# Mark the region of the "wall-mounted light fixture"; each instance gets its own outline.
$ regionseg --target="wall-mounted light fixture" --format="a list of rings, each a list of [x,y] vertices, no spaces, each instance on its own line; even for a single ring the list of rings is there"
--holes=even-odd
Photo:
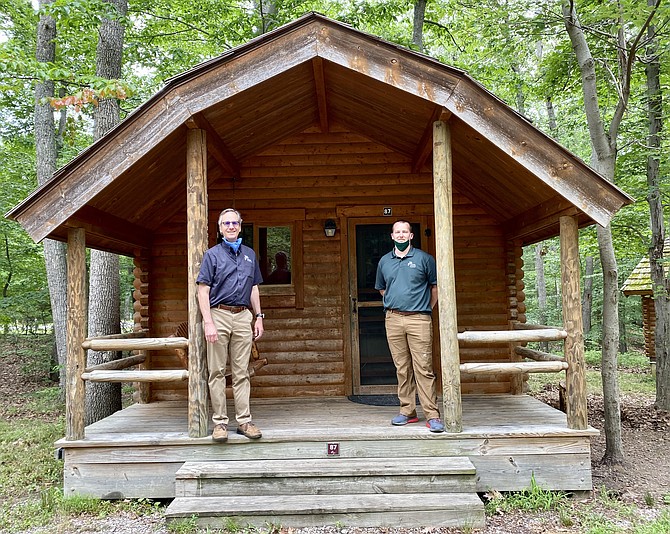
[[[325,221],[324,228],[325,235],[328,237],[334,237],[336,232],[336,223],[333,219],[329,219]]]

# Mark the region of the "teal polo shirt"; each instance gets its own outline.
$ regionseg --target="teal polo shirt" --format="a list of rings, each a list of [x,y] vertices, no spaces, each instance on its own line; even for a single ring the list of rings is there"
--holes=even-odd
[[[431,295],[431,286],[437,285],[437,276],[435,259],[431,255],[411,246],[409,252],[402,258],[395,256],[395,248],[380,259],[377,270],[375,289],[385,291],[383,299],[384,308],[410,312],[431,313],[430,301]]]

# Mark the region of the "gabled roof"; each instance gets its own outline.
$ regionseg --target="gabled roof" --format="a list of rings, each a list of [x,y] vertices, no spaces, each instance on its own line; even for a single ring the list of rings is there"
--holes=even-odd
[[[650,260],[648,256],[644,256],[638,263],[624,283],[621,289],[625,296],[640,295],[653,295],[651,275]],[[664,259],[670,259],[670,237],[664,241],[663,253]]]
[[[633,200],[539,130],[460,70],[311,12],[291,23],[251,41],[169,80],[163,88],[108,134],[89,147],[9,213],[37,242],[47,237],[65,240],[68,226],[84,226],[87,231],[87,245],[124,253],[148,246],[152,233],[174,214],[185,209],[185,138],[189,126],[207,130],[209,156],[218,168],[218,176],[236,176],[245,160],[287,137],[318,125],[324,133],[334,124],[371,139],[411,159],[416,171],[430,167],[432,122],[450,114],[454,180],[454,187],[483,207],[504,227],[509,237],[528,243],[558,234],[558,216],[577,215],[580,224],[607,224],[616,211]]]

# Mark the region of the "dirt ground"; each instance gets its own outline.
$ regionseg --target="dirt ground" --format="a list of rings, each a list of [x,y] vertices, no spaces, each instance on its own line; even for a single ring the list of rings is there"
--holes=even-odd
[[[661,514],[663,500],[670,498],[670,414],[656,411],[653,397],[624,395],[621,402],[622,424],[622,436],[626,458],[625,464],[613,467],[602,465],[600,461],[605,451],[605,439],[603,427],[603,404],[601,396],[592,396],[588,399],[589,423],[601,431],[600,436],[592,439],[593,496],[572,500],[575,513],[571,517],[580,518],[579,507],[584,507],[613,521],[621,521],[611,509],[601,504],[603,494],[624,504],[634,505],[641,516],[651,519]],[[54,417],[33,413],[28,407],[26,395],[45,386],[37,377],[26,377],[21,368],[25,365],[24,358],[1,344],[0,358],[0,417],[4,419]],[[500,513],[488,517],[484,534],[553,533],[576,533],[585,531],[578,519],[569,526],[555,512],[526,514],[520,512]],[[122,525],[133,526],[127,532],[167,533],[164,522],[154,517],[129,519],[120,517],[103,519],[89,518],[77,519],[58,531],[64,534],[71,532],[126,532]],[[449,529],[365,529],[325,527],[317,529],[284,530],[296,534],[316,533],[325,534],[409,533],[456,532]],[[558,393],[550,388],[537,395],[544,401],[554,406],[558,404]],[[30,533],[47,532],[34,528]],[[622,533],[626,530],[622,524]]]

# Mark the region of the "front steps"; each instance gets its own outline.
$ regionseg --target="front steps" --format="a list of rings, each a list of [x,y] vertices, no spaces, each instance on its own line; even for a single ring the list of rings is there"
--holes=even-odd
[[[166,519],[170,521],[196,516],[199,527],[222,528],[231,520],[241,526],[265,527],[269,524],[286,527],[302,527],[338,524],[361,527],[430,526],[484,528],[484,506],[475,491],[475,468],[466,457],[416,457],[412,458],[353,458],[220,461],[216,462],[186,462],[176,474],[174,500],[166,510]]]

